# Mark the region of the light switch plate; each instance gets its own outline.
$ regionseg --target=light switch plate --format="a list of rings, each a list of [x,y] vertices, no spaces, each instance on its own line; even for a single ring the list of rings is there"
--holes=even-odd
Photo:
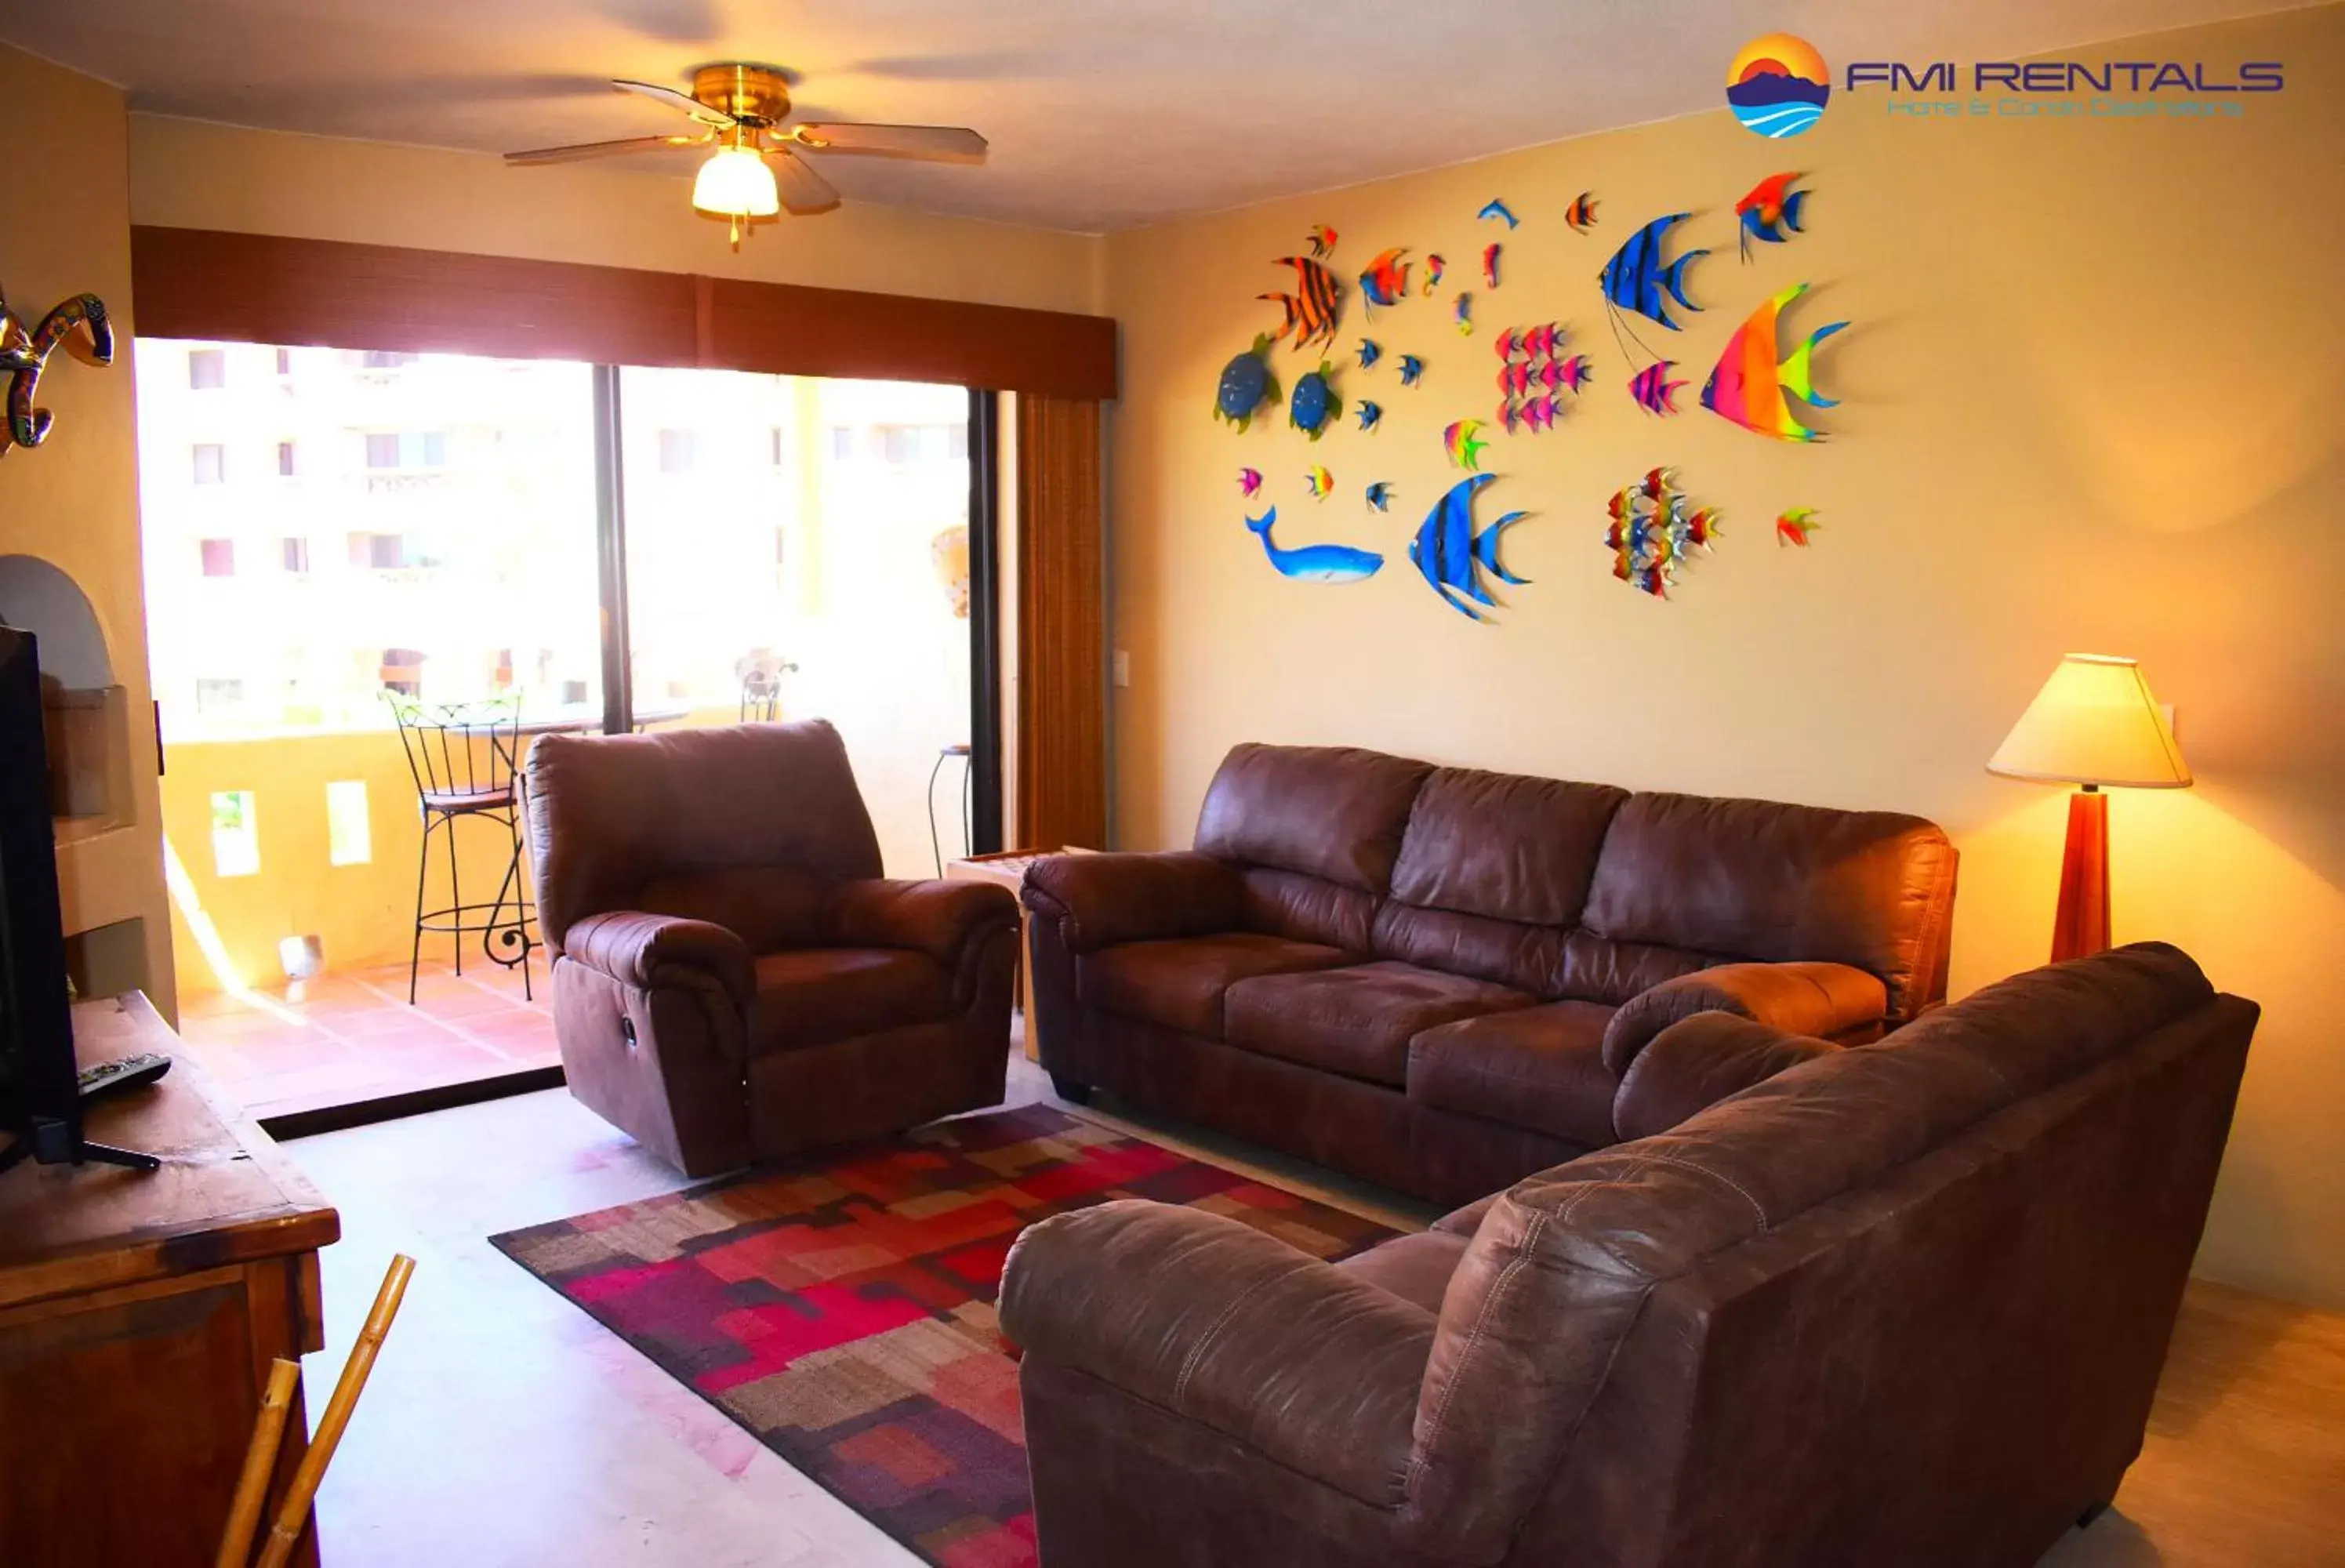
[[[1112,652],[1112,677],[1114,685],[1119,688],[1128,688],[1131,684],[1131,659],[1128,650],[1117,649]]]

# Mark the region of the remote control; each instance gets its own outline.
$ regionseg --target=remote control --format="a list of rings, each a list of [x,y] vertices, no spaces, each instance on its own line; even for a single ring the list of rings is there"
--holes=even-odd
[[[168,1072],[173,1059],[168,1056],[151,1052],[140,1052],[84,1068],[78,1075],[80,1097],[86,1101],[108,1093],[152,1083]]]

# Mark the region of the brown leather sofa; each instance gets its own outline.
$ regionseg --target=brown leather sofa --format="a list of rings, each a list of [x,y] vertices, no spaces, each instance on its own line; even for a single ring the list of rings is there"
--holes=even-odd
[[[1645,1043],[1675,1018],[1720,1007],[1847,1044],[1874,1037],[1944,1000],[1956,857],[1943,831],[1918,817],[1666,794],[1436,766],[1364,750],[1245,745],[1232,751],[1208,790],[1192,852],[1061,856],[1037,864],[1025,881],[1042,1063],[1070,1098],[1096,1088],[1441,1202],[1459,1202],[1613,1140],[1615,1091]]]
[[[1019,1377],[1045,1568],[1741,1568],[2027,1564],[2108,1501],[2138,1448],[2223,1148],[2257,1007],[2213,990],[2185,955],[2147,945],[2032,972],[1932,1014],[1883,1044],[1846,1048],[1712,1015],[1662,1031],[1631,1067],[1619,1115],[1645,1136],[1561,1166],[1337,1266],[1214,1213],[1128,1199],[1041,1221],[1008,1257],[1000,1307],[1006,1333],[1024,1350]],[[1679,1110],[1739,1081],[1751,1086],[1664,1129]]]
[[[578,1098],[688,1175],[700,1176],[999,1103],[1004,1091],[1018,905],[1002,888],[973,882],[884,880],[876,836],[837,732],[814,720],[624,736],[543,736],[533,745],[527,767],[528,817],[540,926],[552,951],[556,1033],[570,1089]]]

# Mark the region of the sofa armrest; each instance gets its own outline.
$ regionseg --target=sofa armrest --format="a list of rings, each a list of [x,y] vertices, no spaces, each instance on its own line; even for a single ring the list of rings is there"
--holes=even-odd
[[[825,905],[822,921],[826,940],[839,946],[900,948],[921,951],[953,970],[970,943],[1018,926],[1018,905],[1005,887],[972,880],[864,879],[838,884]]]
[[[1411,1462],[1413,1425],[1436,1323],[1431,1312],[1235,1220],[1194,1209],[1136,1199],[1114,1201],[1043,1220],[1022,1232],[1007,1259],[999,1301],[1004,1331],[1029,1357],[1071,1368],[1244,1443],[1273,1461],[1378,1507],[1399,1507]]]
[[[1726,964],[1666,981],[1635,996],[1617,1011],[1608,1026],[1601,1047],[1603,1062],[1617,1078],[1624,1077],[1639,1052],[1667,1027],[1704,1011],[1721,1011],[1772,1026],[1785,1033],[1835,1037],[1881,1023],[1888,1010],[1888,989],[1878,976],[1849,966],[1826,962]]]
[[[1184,851],[1162,853],[1113,853],[1055,855],[1040,860],[1028,870],[1022,889],[1028,910],[1060,920],[1069,951],[1080,954],[1131,941],[1207,935],[1240,927],[1243,885],[1237,874],[1229,865],[1199,853]]]
[[[574,922],[562,935],[561,954],[624,985],[642,989],[665,985],[714,979],[740,1008],[747,1008],[756,993],[754,960],[746,944],[733,931],[705,922],[634,911],[612,911],[587,916]]]
[[[1792,1034],[1723,1011],[1695,1014],[1662,1030],[1636,1056],[1616,1093],[1612,1115],[1616,1136],[1624,1143],[1668,1130],[1721,1100],[1792,1067],[1842,1049],[1829,1040]]]

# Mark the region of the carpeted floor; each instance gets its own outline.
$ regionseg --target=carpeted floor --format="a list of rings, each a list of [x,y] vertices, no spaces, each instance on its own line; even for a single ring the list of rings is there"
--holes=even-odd
[[[993,1307],[1002,1262],[1019,1230],[1041,1218],[1115,1198],[1141,1197],[1224,1213],[1321,1258],[1341,1259],[1392,1234],[1377,1224],[1039,1104],[935,1125],[902,1138],[830,1151],[806,1163],[496,1236],[493,1243],[887,1533],[939,1568],[1011,1568],[1036,1561],[1013,1353],[1000,1334]]]

